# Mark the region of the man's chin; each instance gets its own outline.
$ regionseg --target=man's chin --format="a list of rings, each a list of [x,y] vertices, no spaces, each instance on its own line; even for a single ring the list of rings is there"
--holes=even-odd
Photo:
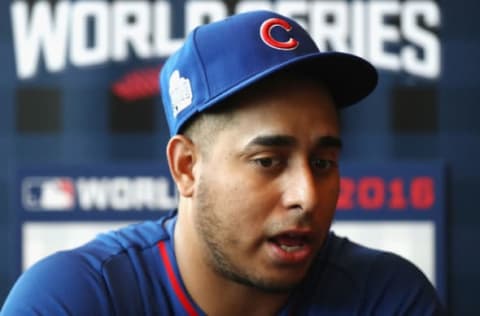
[[[274,294],[285,294],[289,293],[295,289],[301,282],[302,281],[297,281],[299,282],[291,283],[292,282],[286,283],[275,282],[265,283],[257,286],[256,288],[264,292]]]
[[[303,276],[292,279],[288,279],[282,278],[269,278],[265,277],[261,278],[244,277],[240,277],[237,275],[230,275],[229,278],[234,281],[240,284],[245,285],[266,293],[279,294],[286,294],[290,292],[296,288],[303,280]]]

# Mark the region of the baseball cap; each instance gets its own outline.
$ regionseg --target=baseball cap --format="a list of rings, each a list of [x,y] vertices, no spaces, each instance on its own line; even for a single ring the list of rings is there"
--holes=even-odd
[[[270,11],[252,11],[231,16],[223,20],[198,27],[189,34],[181,48],[166,60],[160,74],[160,87],[166,117],[171,135],[177,134],[187,121],[199,113],[218,104],[227,98],[282,70],[298,67],[304,67],[314,73],[314,77],[327,86],[337,106],[342,108],[356,103],[371,93],[377,84],[378,73],[371,64],[362,58],[347,53],[335,52],[321,52],[305,29],[292,19]]]

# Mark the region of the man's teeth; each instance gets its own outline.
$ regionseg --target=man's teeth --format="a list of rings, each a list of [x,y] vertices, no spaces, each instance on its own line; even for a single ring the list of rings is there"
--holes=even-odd
[[[280,248],[287,252],[292,252],[300,250],[302,247],[303,249],[303,245],[292,246],[288,246],[283,244],[280,244]]]

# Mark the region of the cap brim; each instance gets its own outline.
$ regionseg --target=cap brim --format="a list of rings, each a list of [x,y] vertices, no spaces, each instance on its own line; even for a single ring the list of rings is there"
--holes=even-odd
[[[331,53],[324,53],[311,60],[303,60],[296,65],[301,68],[303,63],[307,71],[312,71],[313,76],[318,76],[319,80],[325,83],[329,89],[338,107],[343,108],[357,103],[369,95],[374,90],[377,85],[378,79],[378,74],[376,69],[367,61],[359,57],[344,53],[333,52]]]
[[[255,83],[265,79],[274,74],[287,70],[293,70],[307,73],[313,78],[326,85],[329,90],[338,108],[343,108],[354,104],[360,101],[370,94],[376,87],[378,80],[378,74],[375,68],[367,61],[359,57],[346,53],[332,52],[305,55],[294,59],[291,59],[286,62],[267,69],[241,82],[220,94],[210,99],[208,103],[203,104],[198,110],[201,111],[251,86]]]

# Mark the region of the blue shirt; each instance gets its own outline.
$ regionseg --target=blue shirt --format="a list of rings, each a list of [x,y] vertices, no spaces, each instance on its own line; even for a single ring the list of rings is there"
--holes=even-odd
[[[0,314],[1,316],[40,315],[206,315],[189,295],[182,281],[175,258],[172,238],[176,219],[176,211],[154,222],[145,222],[104,234],[83,246],[72,250],[59,252],[40,261],[24,273],[17,281],[6,300]],[[442,307],[434,289],[422,272],[408,261],[394,254],[375,250],[364,247],[330,233],[329,238],[315,260],[307,277],[291,296],[279,315],[444,315]]]

